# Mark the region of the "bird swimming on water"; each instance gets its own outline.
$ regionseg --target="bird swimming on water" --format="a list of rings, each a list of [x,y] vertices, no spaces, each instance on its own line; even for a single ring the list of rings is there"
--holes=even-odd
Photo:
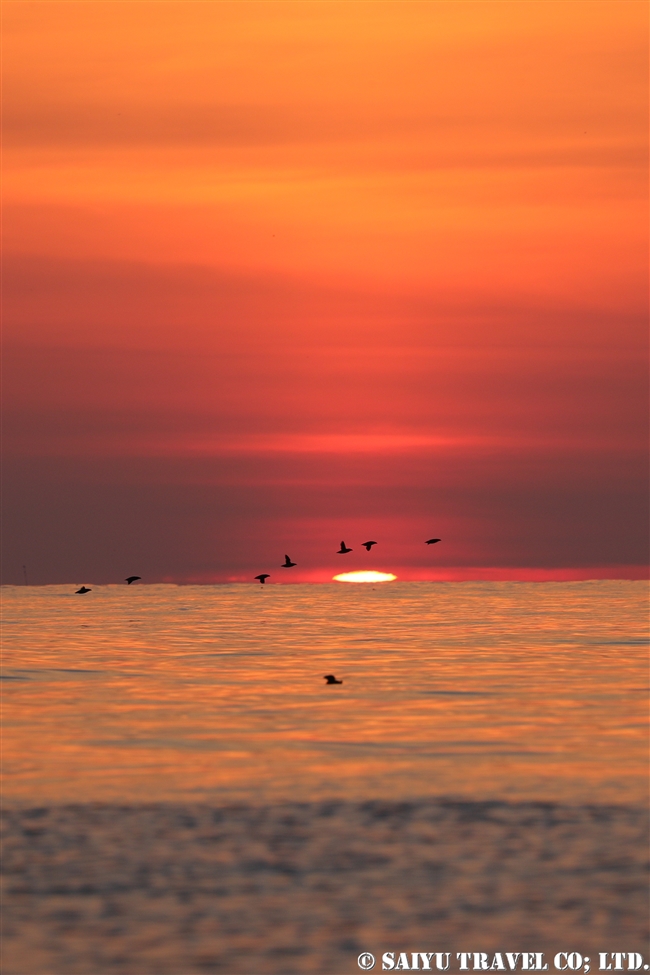
[[[337,684],[341,684],[344,682],[338,679],[333,675],[324,675],[325,680],[328,685]]]
[[[130,576],[124,581],[126,581],[128,585],[130,585],[134,582],[141,579],[141,577],[136,575],[134,576]]]
[[[84,594],[93,590],[84,586],[82,586],[79,590],[75,591],[77,595],[78,594]]]
[[[287,568],[295,566],[297,564],[294,562],[292,562],[289,556],[285,554],[285,560],[284,564],[280,567],[284,567]]]
[[[352,549],[346,546],[344,541],[341,541],[341,546],[337,554],[345,554],[351,551],[352,551]]]
[[[372,546],[377,544],[377,542],[375,541],[369,541],[362,543],[362,546],[365,547],[368,552],[370,552]]]
[[[439,538],[433,538],[426,541],[425,544],[430,545],[441,541],[441,539]]]
[[[267,573],[263,573],[261,574],[256,576],[255,579],[259,580],[261,584],[265,584],[266,580],[266,579],[271,575]]]

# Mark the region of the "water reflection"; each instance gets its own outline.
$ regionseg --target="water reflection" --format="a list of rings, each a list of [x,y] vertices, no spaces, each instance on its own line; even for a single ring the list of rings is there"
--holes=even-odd
[[[5,794],[16,801],[103,799],[300,799],[440,795],[632,802],[644,797],[646,769],[646,584],[600,581],[585,583],[396,583],[383,587],[324,585],[95,587],[82,604],[67,587],[5,587]],[[345,679],[341,686],[324,686],[321,675],[332,672]]]

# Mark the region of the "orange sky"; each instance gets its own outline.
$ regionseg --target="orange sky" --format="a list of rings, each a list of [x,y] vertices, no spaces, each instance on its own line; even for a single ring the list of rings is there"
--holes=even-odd
[[[647,4],[643,2],[408,2],[4,2],[4,232],[7,482],[5,582],[20,581],[27,562],[33,582],[114,581],[135,570],[149,580],[243,580],[279,565],[286,550],[298,563],[292,579],[325,579],[342,569],[335,553],[341,538],[357,544],[344,569],[377,568],[410,578],[639,576],[646,563],[647,83]],[[366,533],[380,542],[370,560],[357,550]],[[422,543],[433,534],[444,538],[434,552]]]

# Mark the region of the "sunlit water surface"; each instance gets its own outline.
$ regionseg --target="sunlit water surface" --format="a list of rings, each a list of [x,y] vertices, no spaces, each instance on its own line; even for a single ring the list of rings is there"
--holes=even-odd
[[[388,583],[381,585],[174,586],[170,585],[97,586],[86,596],[75,595],[73,586],[4,587],[4,744],[5,802],[107,800],[263,801],[438,796],[633,803],[645,800],[647,775],[647,586],[638,582],[596,581],[583,583]],[[323,674],[340,676],[344,684],[326,687]]]

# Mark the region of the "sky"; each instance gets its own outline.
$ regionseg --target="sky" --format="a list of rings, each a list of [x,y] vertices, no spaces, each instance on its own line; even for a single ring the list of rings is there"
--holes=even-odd
[[[205,2],[4,0],[4,582],[104,584],[138,573],[147,582],[244,582],[265,571],[273,582],[329,581],[336,572],[376,568],[404,580],[641,578],[647,575],[647,66],[648,5],[636,0],[458,0]],[[281,570],[286,552],[298,565]],[[342,538],[353,552],[336,555]]]

